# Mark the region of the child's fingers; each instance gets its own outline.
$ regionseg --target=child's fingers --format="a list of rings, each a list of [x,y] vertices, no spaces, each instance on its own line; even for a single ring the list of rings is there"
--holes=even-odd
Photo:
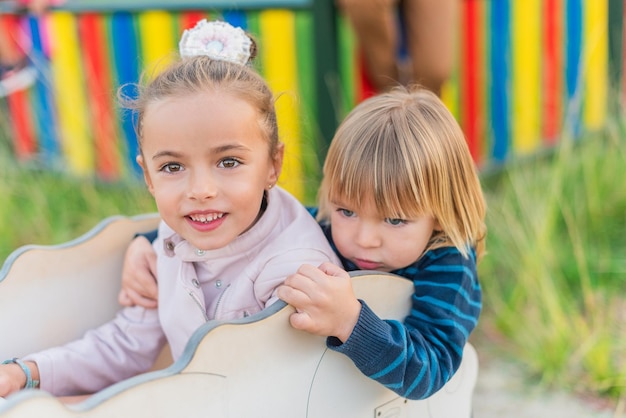
[[[277,290],[277,296],[286,303],[291,305],[298,309],[308,305],[310,303],[310,299],[306,293],[298,289],[286,284],[280,286]]]
[[[118,303],[123,306],[133,306],[132,301],[126,289],[121,289],[118,295]]]
[[[349,273],[348,273],[342,268],[333,263],[329,262],[324,262],[319,266],[319,270],[326,274],[327,275],[331,276],[349,278]]]
[[[290,315],[290,323],[293,328],[304,331],[310,332],[313,324],[312,318],[306,312],[298,311]]]
[[[118,295],[118,302],[123,306],[141,306],[148,309],[153,309],[157,307],[158,303],[156,299],[148,298],[144,297],[140,294],[131,289],[122,289]]]
[[[308,265],[302,265],[298,270],[298,272],[289,276],[285,279],[284,284],[300,291],[306,294],[310,294],[315,291],[316,282],[320,280],[315,275],[323,274],[318,268]]]
[[[158,299],[158,286],[155,280],[155,275],[149,270],[137,272],[137,281],[133,284],[137,285],[132,288],[143,297],[149,299]]]

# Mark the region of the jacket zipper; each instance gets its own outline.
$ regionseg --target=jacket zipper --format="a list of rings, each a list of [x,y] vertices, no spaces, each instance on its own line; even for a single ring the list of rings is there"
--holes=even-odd
[[[215,306],[214,313],[213,317],[216,318],[218,309],[222,300],[224,295],[227,291],[230,286],[230,284],[228,284],[226,288],[223,290],[219,296],[219,297]]]
[[[194,295],[193,291],[190,291],[188,292],[191,297],[200,310],[205,320],[205,322],[209,322],[209,318],[202,304],[195,294]]]

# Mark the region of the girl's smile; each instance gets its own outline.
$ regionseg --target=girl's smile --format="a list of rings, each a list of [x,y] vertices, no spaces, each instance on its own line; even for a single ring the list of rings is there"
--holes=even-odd
[[[219,213],[214,212],[210,213],[197,213],[188,215],[187,217],[191,226],[199,231],[211,231],[217,228],[226,220],[227,214],[221,212]]]

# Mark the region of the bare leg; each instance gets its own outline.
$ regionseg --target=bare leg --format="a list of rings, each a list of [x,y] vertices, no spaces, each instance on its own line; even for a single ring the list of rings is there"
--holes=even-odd
[[[349,20],[355,32],[359,44],[363,52],[368,75],[377,90],[381,91],[398,84],[398,72],[396,55],[398,42],[396,17],[398,0],[338,0],[339,5]],[[441,0],[431,0],[436,3]]]
[[[12,65],[17,63],[22,57],[18,52],[18,48],[14,45],[14,41],[10,38],[11,34],[5,31],[3,27],[0,31],[0,65]]]
[[[413,81],[418,83],[440,95],[442,86],[452,73],[455,64],[456,40],[457,29],[459,25],[459,0],[404,0],[402,4],[407,34],[408,51],[411,57]]]

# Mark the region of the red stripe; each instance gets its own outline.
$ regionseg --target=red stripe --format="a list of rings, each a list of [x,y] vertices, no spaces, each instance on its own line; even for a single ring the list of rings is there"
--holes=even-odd
[[[464,68],[461,75],[462,84],[461,101],[462,125],[471,155],[478,164],[480,157],[479,131],[480,111],[479,94],[478,90],[479,84],[479,42],[480,38],[479,33],[479,18],[478,2],[475,0],[467,0],[462,2],[463,6],[462,11],[462,16],[465,36],[462,39],[463,58]]]
[[[562,26],[559,12],[560,8],[560,4],[559,0],[545,0],[544,5],[544,23],[543,27],[544,47],[543,108],[543,115],[544,115],[542,135],[547,143],[551,145],[557,141],[560,127],[561,111],[561,80],[559,79],[561,74],[561,65],[560,48],[561,42],[560,31]]]
[[[181,34],[183,30],[189,29],[195,26],[198,21],[209,17],[206,12],[198,11],[185,11],[180,13],[181,30]]]
[[[120,177],[120,170],[117,149],[115,130],[115,116],[111,110],[112,106],[111,100],[112,92],[110,74],[108,70],[106,44],[104,33],[103,17],[93,13],[78,14],[78,26],[83,48],[82,56],[90,108],[90,115],[94,139],[96,166],[99,177],[105,179],[114,179]]]
[[[28,104],[28,91],[18,91],[7,96],[9,111],[13,126],[14,146],[14,151],[18,160],[27,160],[32,157],[36,150],[36,146],[33,131],[33,124],[31,118],[31,113]]]
[[[27,91],[19,91],[11,94],[6,98],[9,110],[9,117],[13,127],[12,134],[14,146],[14,151],[18,160],[25,160],[32,156],[37,149],[33,130],[32,113],[29,104],[29,97]],[[7,46],[11,56],[19,57],[24,54],[15,42],[13,38],[19,33],[19,18],[15,15],[0,15],[0,30],[5,35],[8,42]]]
[[[357,87],[357,91],[356,95],[357,99],[357,103],[375,95],[376,94],[376,90],[368,75],[367,74],[364,57],[360,49],[357,52],[357,65],[356,72],[357,70],[356,79],[358,84]]]

